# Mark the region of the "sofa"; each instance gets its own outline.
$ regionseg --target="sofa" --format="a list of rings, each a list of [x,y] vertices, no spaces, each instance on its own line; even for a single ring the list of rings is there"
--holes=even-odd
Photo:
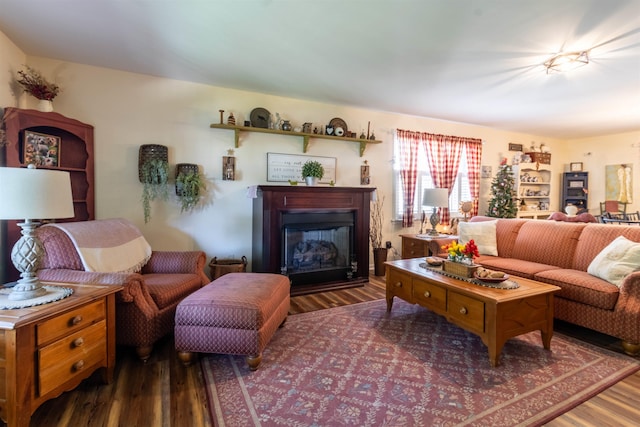
[[[206,257],[203,251],[152,251],[137,228],[125,219],[111,219],[43,226],[39,227],[36,232],[44,247],[45,255],[38,273],[39,280],[51,282],[82,283],[123,286],[122,290],[116,294],[116,344],[135,347],[138,356],[144,363],[150,357],[154,343],[174,330],[176,306],[186,297],[211,281],[204,272]],[[142,255],[140,260],[131,261],[131,256],[95,267],[87,267],[88,260],[113,252],[121,255],[127,251],[120,249],[134,244]],[[80,251],[77,240],[81,240],[82,236],[75,239],[59,226],[80,228],[89,243],[81,244]],[[90,254],[81,256],[86,246],[97,246],[105,242],[114,242],[114,238],[119,238],[111,249],[102,247]],[[133,265],[123,269],[122,262],[128,262]],[[123,238],[128,243],[122,244]]]
[[[485,241],[475,262],[486,268],[505,272],[511,275],[520,276],[557,286],[561,288],[554,296],[554,318],[607,334],[621,339],[624,351],[632,356],[640,353],[640,242],[640,227],[635,225],[630,226],[589,223],[523,219],[498,219],[478,215],[459,228],[460,244],[473,238]],[[495,247],[491,247],[491,235],[495,235]]]

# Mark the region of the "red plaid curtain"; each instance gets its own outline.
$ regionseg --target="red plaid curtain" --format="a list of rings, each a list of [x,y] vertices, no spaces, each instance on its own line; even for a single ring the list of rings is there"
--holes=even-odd
[[[450,197],[458,172],[462,147],[459,137],[453,137],[444,135],[430,134],[424,133],[423,137],[425,141],[424,145],[426,152],[428,162],[435,188],[447,188]],[[440,215],[441,223],[448,224],[450,217],[448,206],[445,208],[440,208]]]
[[[413,225],[413,210],[415,194],[417,171],[418,151],[420,144],[420,133],[397,129],[397,139],[399,144],[400,160],[400,174],[403,193],[403,210],[402,227],[410,227]]]
[[[471,212],[471,216],[478,215],[480,183],[480,178],[482,147],[482,141],[479,139],[463,138],[463,143],[466,149],[468,172],[468,177],[471,196],[473,203],[473,208]]]

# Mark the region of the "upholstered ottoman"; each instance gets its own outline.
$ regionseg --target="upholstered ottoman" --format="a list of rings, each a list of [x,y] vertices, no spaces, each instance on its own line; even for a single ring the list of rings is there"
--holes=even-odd
[[[177,307],[175,318],[175,345],[179,358],[185,365],[189,365],[193,358],[193,353],[214,353],[247,355],[247,362],[251,370],[257,369],[262,359],[262,352],[278,328],[286,320],[290,303],[290,282],[286,276],[267,273],[230,273],[220,277],[182,300]]]

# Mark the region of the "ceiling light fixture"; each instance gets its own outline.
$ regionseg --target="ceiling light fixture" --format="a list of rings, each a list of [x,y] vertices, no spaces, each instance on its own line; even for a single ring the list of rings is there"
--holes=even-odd
[[[546,61],[544,65],[548,74],[556,72],[560,72],[569,71],[585,65],[589,63],[589,51],[578,51],[580,52],[561,53],[557,54]]]

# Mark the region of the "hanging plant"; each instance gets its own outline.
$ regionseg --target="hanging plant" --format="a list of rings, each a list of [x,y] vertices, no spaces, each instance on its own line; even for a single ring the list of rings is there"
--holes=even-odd
[[[177,166],[178,172],[176,178],[176,193],[179,199],[181,206],[181,212],[190,211],[196,207],[202,198],[201,194],[206,188],[204,178],[199,172],[197,165],[192,165],[182,164]]]
[[[155,158],[144,161],[140,166],[139,171],[140,179],[143,184],[142,202],[143,206],[145,224],[151,219],[151,210],[150,203],[156,199],[163,200],[167,200],[169,195],[168,187],[169,171],[169,166],[167,161],[162,159]]]

